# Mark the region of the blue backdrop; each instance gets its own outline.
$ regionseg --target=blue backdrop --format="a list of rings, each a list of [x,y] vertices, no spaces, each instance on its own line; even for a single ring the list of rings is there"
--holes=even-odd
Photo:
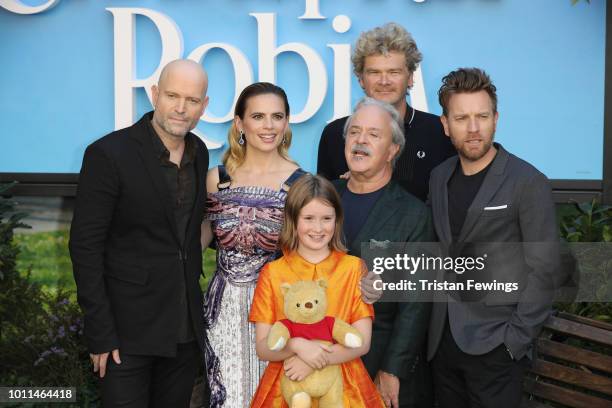
[[[19,14],[9,10],[15,5],[42,5],[44,0],[0,0],[1,65],[0,120],[0,172],[78,173],[85,145],[115,129],[115,58],[117,18],[108,8],[120,11],[130,8],[145,8],[161,14],[175,23],[174,31],[183,37],[183,58],[204,43],[227,43],[242,52],[252,68],[254,81],[259,79],[258,46],[258,20],[250,13],[275,13],[277,47],[294,41],[312,47],[324,64],[328,79],[325,99],[314,115],[302,123],[293,124],[294,140],[290,153],[305,169],[314,170],[319,136],[326,123],[333,117],[334,91],[334,52],[328,44],[353,44],[360,32],[389,21],[401,23],[413,34],[424,57],[421,67],[426,101],[431,112],[440,114],[436,93],[443,75],[460,66],[479,66],[488,71],[498,88],[500,119],[496,138],[509,150],[532,163],[552,179],[602,179],[605,39],[605,0],[582,1],[573,7],[570,0],[333,0],[317,1],[322,19],[299,19],[305,12],[307,1],[253,0],[116,0],[57,0],[56,6],[38,14]],[[134,38],[121,38],[119,42],[134,44],[135,79],[149,77],[159,65],[163,40],[158,24],[144,15],[134,16]],[[211,79],[209,112],[218,118],[230,111],[234,95],[234,73],[228,53],[214,48],[202,59]],[[305,61],[295,53],[281,53],[276,61],[277,83],[286,89],[294,114],[302,110],[307,99],[309,83]],[[201,121],[198,128],[212,141],[224,144],[229,123],[208,123]],[[135,89],[135,119],[152,108],[143,88]],[[351,24],[347,32],[333,28],[334,17],[346,15]],[[352,78],[350,99],[354,103],[363,95],[356,79]],[[211,165],[216,164],[225,145],[212,151]]]

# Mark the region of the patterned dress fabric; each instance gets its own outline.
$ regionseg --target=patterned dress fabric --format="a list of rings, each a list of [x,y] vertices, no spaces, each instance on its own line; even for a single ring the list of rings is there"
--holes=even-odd
[[[210,220],[217,249],[217,269],[209,284],[204,303],[206,334],[205,358],[209,384],[211,390],[210,407],[239,408],[248,407],[254,394],[267,363],[259,360],[255,350],[255,325],[248,322],[249,311],[259,272],[262,266],[278,257],[277,244],[283,220],[283,211],[287,192],[282,188],[278,191],[263,187],[248,186],[222,189],[208,195],[206,217]]]

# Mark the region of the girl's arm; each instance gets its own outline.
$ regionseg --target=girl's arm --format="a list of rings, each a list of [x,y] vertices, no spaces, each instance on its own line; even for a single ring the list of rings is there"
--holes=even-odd
[[[358,348],[348,348],[339,344],[335,344],[331,346],[332,351],[328,358],[328,364],[340,364],[360,357],[364,355],[369,351],[371,340],[372,320],[370,317],[366,317],[354,322],[352,326],[358,330],[362,334],[363,340],[362,346]]]
[[[301,338],[291,338],[283,349],[279,351],[273,351],[268,348],[267,341],[268,334],[272,326],[265,323],[256,323],[256,351],[259,359],[266,361],[283,361],[297,354],[306,364],[315,369],[319,369],[329,364],[329,357],[332,350],[331,346],[308,340]],[[369,347],[369,338],[368,340],[368,349]]]
[[[268,324],[256,322],[256,352],[259,359],[265,361],[282,361],[296,354],[290,350],[291,339],[281,351],[273,351],[268,348],[267,341],[268,334],[272,326]]]

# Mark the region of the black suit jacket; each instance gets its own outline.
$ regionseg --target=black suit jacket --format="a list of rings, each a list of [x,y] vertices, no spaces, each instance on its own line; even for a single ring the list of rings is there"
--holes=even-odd
[[[395,375],[402,380],[402,404],[418,400],[425,377],[422,373],[425,369],[424,348],[431,306],[427,303],[411,302],[406,303],[378,302],[374,304],[375,313],[370,350],[362,359],[372,379],[380,369]],[[361,257],[361,244],[374,241],[405,242],[430,242],[433,238],[433,229],[429,209],[418,199],[406,191],[395,181],[390,181],[381,196],[372,209],[365,223],[353,242],[347,243],[349,254]],[[348,186],[346,180],[335,180],[334,185],[341,196]]]
[[[181,246],[167,185],[151,142],[147,123],[152,117],[151,111],[132,126],[112,133],[96,141],[86,149],[81,170],[69,245],[77,288],[78,299],[85,316],[85,334],[90,351],[96,353],[107,352],[116,348],[128,354],[174,356],[176,351],[180,297],[187,296],[194,333],[200,345],[203,345],[202,293],[198,283],[202,268],[200,229],[205,209],[205,179],[208,166],[208,152],[204,143],[194,135],[190,134],[196,141],[195,169],[197,186],[196,198],[183,245]],[[180,273],[184,276],[186,291],[180,290]]]

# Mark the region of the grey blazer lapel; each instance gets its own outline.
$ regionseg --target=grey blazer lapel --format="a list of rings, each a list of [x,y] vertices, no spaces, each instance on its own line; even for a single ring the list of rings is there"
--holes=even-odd
[[[454,172],[457,165],[457,156],[445,163],[445,168],[441,169],[441,176],[439,180],[438,185],[434,186],[438,195],[439,199],[433,201],[434,205],[433,210],[434,219],[437,219],[439,223],[439,234],[438,238],[440,242],[447,243],[452,242],[452,236],[449,219],[448,196],[448,182]]]
[[[459,242],[465,242],[476,223],[482,214],[484,208],[501,186],[505,177],[505,170],[509,155],[499,144],[494,144],[498,150],[493,162],[480,188],[468,210],[466,217],[459,236]]]

